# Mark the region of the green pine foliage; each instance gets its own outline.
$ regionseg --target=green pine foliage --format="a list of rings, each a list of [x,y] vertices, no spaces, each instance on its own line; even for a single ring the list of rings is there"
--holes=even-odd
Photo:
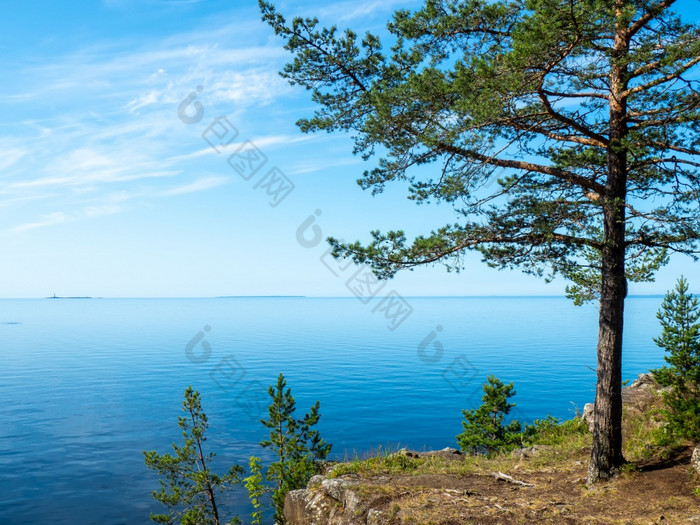
[[[668,409],[665,414],[668,422],[668,431],[678,437],[695,440],[700,440],[700,303],[697,297],[688,292],[688,281],[682,276],[677,283],[675,289],[666,294],[660,310],[656,313],[662,328],[661,336],[654,339],[655,343],[667,353],[665,360],[669,365],[652,371],[654,378],[662,385],[672,387],[663,395]]]
[[[217,475],[209,469],[216,453],[205,451],[206,433],[208,426],[208,419],[202,408],[199,392],[188,386],[185,391],[182,409],[186,416],[178,417],[178,426],[182,429],[183,445],[172,444],[173,453],[160,455],[155,451],[144,451],[146,466],[160,474],[159,490],[153,492],[153,498],[168,507],[168,514],[151,514],[151,519],[156,522],[171,525],[232,525],[241,523],[237,517],[232,517],[226,522],[218,503],[219,494],[228,487],[239,484],[243,468],[235,464],[226,475]]]
[[[291,389],[287,388],[284,376],[280,374],[274,387],[270,386],[268,392],[272,401],[268,409],[269,418],[261,420],[262,424],[270,430],[269,439],[260,443],[263,448],[272,448],[277,460],[269,466],[266,476],[275,486],[272,498],[275,511],[275,520],[280,523],[284,522],[284,499],[288,491],[305,487],[311,477],[319,472],[319,463],[328,456],[331,446],[324,441],[317,430],[313,429],[320,419],[320,404],[318,400],[301,419],[294,418],[296,403],[291,393]]]
[[[505,424],[506,418],[515,404],[507,401],[516,394],[513,383],[506,384],[491,374],[483,386],[484,394],[482,398],[483,403],[479,408],[470,410],[463,410],[464,419],[462,423],[463,432],[456,437],[461,449],[468,453],[476,453],[489,454],[513,448],[521,442],[523,427],[517,419]]]
[[[465,267],[464,251],[477,250],[493,268],[517,268],[548,279],[559,274],[572,282],[566,292],[579,303],[601,297],[604,251],[614,242],[604,220],[616,209],[628,209],[617,221],[624,243],[616,242],[628,282],[650,281],[672,252],[691,253],[698,250],[697,167],[698,144],[697,59],[700,52],[700,26],[675,14],[673,2],[582,0],[424,0],[411,9],[397,9],[387,24],[390,37],[324,25],[315,17],[286,18],[270,1],[258,0],[263,19],[282,40],[292,57],[280,72],[291,84],[306,87],[315,103],[313,114],[296,122],[303,132],[351,132],[355,153],[376,161],[357,181],[362,188],[380,194],[390,183],[402,183],[415,203],[437,203],[454,207],[458,219],[411,239],[403,231],[371,232],[368,242],[345,242],[330,238],[334,255],[370,265],[379,277],[390,277],[402,270],[439,262],[456,271]],[[609,162],[623,158],[624,179],[614,187],[605,183],[618,175]]]

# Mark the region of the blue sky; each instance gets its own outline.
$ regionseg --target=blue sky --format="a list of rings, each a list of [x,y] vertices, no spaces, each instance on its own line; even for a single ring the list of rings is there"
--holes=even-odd
[[[406,199],[405,187],[390,187],[377,198],[361,190],[354,182],[367,166],[351,153],[351,139],[340,135],[302,135],[293,123],[313,110],[307,91],[290,87],[277,73],[288,57],[270,29],[261,22],[255,1],[185,0],[102,0],[63,2],[32,0],[8,4],[0,21],[0,66],[5,73],[0,91],[0,238],[4,248],[0,256],[0,297],[42,297],[50,294],[113,297],[187,297],[233,295],[284,295],[343,296],[351,293],[346,286],[353,269],[335,266],[325,254],[326,244],[313,242],[314,231],[309,228],[300,244],[296,230],[311,216],[323,237],[331,235],[349,240],[367,239],[369,230],[404,228],[409,236],[456,220],[450,208],[417,206]],[[546,283],[518,272],[487,269],[476,255],[467,255],[467,269],[456,275],[439,266],[401,274],[389,285],[401,295],[561,295],[565,282]],[[412,1],[359,0],[335,2],[279,2],[282,13],[316,15],[324,22],[366,30],[380,30],[394,8],[418,6]],[[658,274],[657,283],[632,285],[632,294],[664,293],[683,272],[697,289],[700,276],[693,261],[679,256]],[[253,144],[266,161],[248,181],[228,161],[233,152],[247,153]],[[177,115],[181,102],[193,93],[204,114],[187,124]],[[230,142],[217,153],[202,137],[215,138],[214,131]],[[194,106],[186,107],[185,116],[195,117]],[[680,6],[696,7],[698,2],[689,0]]]

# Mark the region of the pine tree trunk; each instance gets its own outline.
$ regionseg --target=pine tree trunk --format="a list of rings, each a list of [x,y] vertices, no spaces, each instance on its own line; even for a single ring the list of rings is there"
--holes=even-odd
[[[604,249],[602,262],[603,270],[599,317],[599,335],[597,351],[597,382],[594,415],[593,445],[588,474],[588,483],[610,478],[624,462],[622,451],[622,416],[621,371],[624,301],[626,293],[626,283],[624,273],[624,243],[622,250],[611,246]],[[606,216],[606,231],[609,220]]]
[[[622,451],[622,421],[621,366],[623,330],[624,301],[627,294],[627,285],[625,275],[625,212],[627,177],[627,154],[622,142],[627,132],[627,101],[619,95],[626,89],[625,68],[614,63],[610,73],[609,122],[608,170],[605,191],[602,201],[604,220],[604,245],[601,255],[601,288],[599,312],[599,334],[597,350],[597,380],[594,413],[593,445],[588,473],[588,483],[610,478],[624,462]],[[617,61],[628,53],[628,42],[622,28],[618,27],[614,45],[613,60]],[[618,0],[617,5],[619,18],[623,2]]]

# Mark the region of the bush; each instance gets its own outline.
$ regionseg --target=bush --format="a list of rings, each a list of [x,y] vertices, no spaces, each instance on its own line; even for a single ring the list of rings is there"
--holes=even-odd
[[[548,445],[552,446],[559,445],[568,441],[574,437],[580,437],[589,435],[587,424],[579,418],[568,420],[560,423],[558,419],[548,415],[545,419],[535,420],[532,425],[526,425],[523,435],[523,444],[528,446],[537,445]]]

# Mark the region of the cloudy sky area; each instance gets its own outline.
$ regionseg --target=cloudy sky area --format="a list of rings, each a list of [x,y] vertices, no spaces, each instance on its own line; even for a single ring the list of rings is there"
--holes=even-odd
[[[0,89],[0,238],[4,247],[0,255],[0,297],[43,297],[51,294],[114,297],[186,297],[232,295],[351,295],[345,284],[352,273],[324,256],[326,244],[313,244],[314,230],[308,230],[303,244],[297,240],[297,228],[312,215],[321,235],[366,240],[371,229],[403,228],[411,236],[456,220],[449,208],[416,206],[406,199],[405,188],[391,187],[374,199],[354,182],[366,167],[353,153],[350,138],[337,135],[302,135],[293,123],[314,110],[307,91],[290,87],[277,73],[288,57],[270,29],[261,22],[255,1],[187,0],[86,0],[71,2],[34,0],[8,4],[0,21],[0,65],[5,74]],[[564,282],[548,284],[522,273],[489,270],[474,255],[467,257],[468,269],[459,274],[446,273],[441,266],[404,273],[390,284],[400,295],[555,295],[563,292]],[[417,1],[356,1],[338,2],[279,2],[282,13],[318,15],[322,22],[379,31],[395,7],[417,7]],[[681,273],[698,278],[692,261],[678,257],[650,284],[633,286],[633,294],[663,293]],[[267,160],[255,176],[246,181],[227,160],[232,151],[247,151],[252,143]],[[218,153],[202,137],[215,137],[209,127],[222,115],[238,132],[236,138]],[[295,186],[280,203],[267,194],[260,179],[273,168]],[[193,93],[203,108],[202,119],[188,124],[177,116],[180,103]]]

